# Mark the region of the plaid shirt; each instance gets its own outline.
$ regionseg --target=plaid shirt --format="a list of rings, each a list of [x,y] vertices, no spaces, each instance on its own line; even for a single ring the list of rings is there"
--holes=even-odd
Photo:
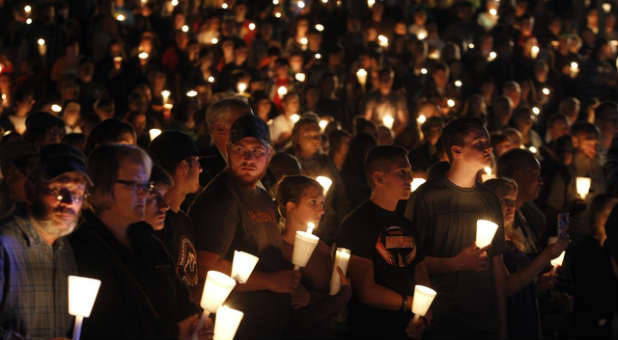
[[[77,272],[75,261],[71,246],[66,238],[59,238],[51,247],[42,239],[35,228],[26,217],[16,215],[0,224],[0,338],[39,338],[70,337],[74,318],[68,314],[68,276]]]

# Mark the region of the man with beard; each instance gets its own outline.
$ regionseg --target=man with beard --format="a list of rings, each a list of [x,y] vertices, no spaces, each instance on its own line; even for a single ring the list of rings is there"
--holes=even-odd
[[[0,226],[0,287],[0,338],[44,338],[69,337],[73,324],[73,317],[68,314],[68,285],[67,276],[77,272],[74,255],[68,240],[64,236],[72,232],[77,223],[82,204],[90,181],[86,173],[85,156],[69,145],[55,144],[44,147],[41,151],[38,165],[26,180],[26,186],[28,202],[26,211],[15,215],[4,221]]]
[[[243,339],[258,338],[280,338],[291,313],[291,296],[300,282],[300,272],[292,270],[292,265],[285,260],[281,252],[281,238],[277,220],[276,207],[269,195],[257,185],[267,168],[273,153],[266,123],[254,115],[245,115],[234,122],[230,131],[230,137],[227,146],[228,167],[216,177],[209,184],[197,197],[189,212],[195,227],[198,256],[198,274],[200,281],[204,281],[207,271],[216,270],[225,273],[230,273],[235,250],[247,252],[259,257],[259,261],[247,283],[238,285],[227,300],[229,304],[244,312],[244,317],[236,336]]]

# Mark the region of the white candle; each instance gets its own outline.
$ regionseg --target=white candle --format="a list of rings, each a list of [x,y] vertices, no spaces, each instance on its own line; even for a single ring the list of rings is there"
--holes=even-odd
[[[495,223],[487,220],[479,219],[477,223],[476,244],[478,248],[483,248],[487,246],[491,243],[496,232],[499,226]]]
[[[326,119],[322,119],[319,121],[319,125],[322,132],[324,132],[324,131],[328,125],[329,121]]]
[[[251,254],[241,251],[234,251],[234,257],[232,265],[232,270],[231,277],[241,284],[246,283],[257,263],[259,258]]]
[[[89,317],[101,284],[101,280],[71,275],[68,278],[69,300],[69,314],[76,317],[73,334],[73,340],[79,340],[81,333],[81,328],[84,317]]]
[[[217,311],[215,321],[213,340],[233,340],[236,333],[238,327],[244,315],[244,313],[240,311],[230,308],[226,306],[221,306]]]
[[[491,51],[489,54],[488,59],[488,61],[492,61],[496,59],[497,57],[497,53],[495,51]]]
[[[490,10],[489,8],[489,13],[490,15],[495,17],[495,15],[496,17],[498,13],[497,9],[493,8],[491,8]]]
[[[569,72],[570,70],[570,76],[574,78],[575,77],[576,77],[579,71],[579,66],[577,62],[574,61],[570,63]]]
[[[192,90],[187,91],[186,96],[190,98],[193,98],[197,96],[198,94],[198,92],[197,91],[192,89]]]
[[[250,31],[254,31],[256,28],[256,24],[252,22],[250,23],[249,23],[248,27]]]
[[[455,80],[454,83],[455,86],[459,88],[462,87],[463,84],[461,80]]]
[[[318,237],[310,233],[302,231],[297,231],[296,234],[293,248],[292,261],[295,267],[295,270],[299,270],[300,268],[305,267],[309,260],[318,243],[319,239]]]
[[[417,32],[417,36],[418,40],[424,40],[427,36],[427,31],[424,29],[422,29]]]
[[[375,4],[375,0],[367,0],[367,4],[368,8],[372,8]]]
[[[138,54],[138,58],[141,60],[147,60],[149,57],[149,53],[148,53],[144,51]]]
[[[357,78],[360,85],[363,86],[366,84],[367,76],[367,72],[365,69],[361,68],[356,72],[356,74]]]
[[[246,90],[248,86],[246,82],[238,82],[237,87],[237,89],[240,94],[243,94]]]
[[[319,53],[315,53],[314,57],[316,60],[320,60],[322,57],[323,56]]]
[[[450,98],[447,100],[447,104],[449,108],[453,108],[456,104],[456,101],[454,99]]]
[[[222,273],[215,271],[208,271],[206,281],[204,285],[202,297],[200,305],[204,310],[205,313],[215,313],[216,311],[222,304],[236,285],[236,281],[230,277]]]
[[[189,26],[187,25],[183,25],[181,28],[182,32],[186,33],[189,32]]]
[[[290,120],[294,123],[298,122],[300,119],[300,115],[296,114],[292,114],[290,117]]]
[[[383,125],[390,129],[392,129],[392,128],[394,124],[394,119],[392,115],[388,114],[387,114],[383,117],[382,121]]]
[[[589,192],[589,191],[591,184],[591,178],[587,177],[576,177],[576,191],[578,195],[582,200],[585,199]]]
[[[424,114],[420,114],[417,119],[418,124],[422,124],[421,125],[426,121],[426,116]]]
[[[555,258],[550,261],[552,266],[554,267],[554,271],[555,269],[555,268],[562,265],[564,259],[565,253],[565,251],[563,251],[559,256]]]
[[[315,27],[316,30],[320,32],[324,31],[325,28],[324,27],[322,24],[316,24]]]
[[[415,192],[418,188],[419,187],[426,182],[426,179],[422,178],[413,178],[412,182],[411,183],[411,192]]]
[[[332,180],[328,177],[324,176],[318,176],[317,178],[316,176],[316,180],[323,188],[323,194],[325,197],[332,184]]]
[[[428,74],[428,69],[424,67],[422,69],[421,67],[420,73],[424,75]]]
[[[382,47],[388,47],[389,43],[389,42],[387,37],[383,35],[379,35],[378,38],[379,45]]]
[[[533,114],[538,116],[540,113],[541,112],[539,107],[534,106],[532,109]]]
[[[277,90],[278,95],[282,98],[283,97],[288,93],[286,92],[288,92],[286,87],[284,86],[280,86]]]
[[[163,90],[161,93],[162,98],[164,106],[166,104],[167,104],[171,93],[170,92],[169,90]]]
[[[414,319],[417,319],[421,316],[425,316],[437,293],[436,291],[428,287],[420,285],[415,285],[412,305],[411,310],[414,315]]]
[[[542,93],[547,96],[548,95],[551,93],[550,89],[546,87],[542,88]]]
[[[43,38],[39,38],[37,41],[38,49],[39,53],[41,56],[45,56],[47,51],[46,42]]]
[[[335,259],[331,276],[330,285],[330,296],[335,295],[339,293],[341,286],[340,278],[336,268],[338,267],[340,268],[344,275],[346,275],[348,265],[351,254],[350,250],[345,248],[337,248],[335,256]]]
[[[163,132],[159,129],[154,128],[149,130],[149,136],[151,141],[158,137],[158,136]]]
[[[55,113],[60,113],[62,111],[62,107],[58,104],[52,104],[50,107],[51,111]]]
[[[295,79],[300,82],[304,82],[306,79],[306,77],[305,73],[300,72],[295,74]]]
[[[304,51],[307,48],[308,40],[306,37],[301,37],[299,41],[301,45],[301,47]]]
[[[533,45],[530,50],[531,57],[534,59],[536,59],[540,51],[540,50],[539,46],[535,45]]]

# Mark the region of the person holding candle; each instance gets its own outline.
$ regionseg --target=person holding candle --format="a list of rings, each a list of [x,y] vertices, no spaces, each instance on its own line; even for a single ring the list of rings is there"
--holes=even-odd
[[[291,305],[291,294],[295,292],[300,280],[300,272],[292,270],[292,265],[283,255],[281,250],[282,242],[277,220],[276,207],[269,195],[257,185],[265,173],[273,153],[266,123],[254,115],[245,115],[235,121],[231,128],[227,152],[228,167],[214,179],[210,183],[197,197],[189,209],[189,215],[192,219],[195,227],[198,256],[198,277],[202,283],[210,269],[225,273],[231,273],[234,251],[243,251],[259,257],[259,261],[249,279],[245,284],[238,285],[226,302],[245,313],[237,333],[237,338],[280,338],[290,317]]]
[[[197,252],[195,246],[195,237],[193,223],[187,214],[181,210],[181,206],[189,194],[196,193],[200,188],[199,177],[202,170],[199,160],[199,153],[193,140],[187,135],[178,131],[165,131],[150,143],[149,152],[154,162],[160,166],[173,177],[173,182],[163,196],[170,209],[165,215],[165,227],[159,229],[155,233],[164,243],[175,265],[175,271],[182,282],[189,288],[193,301],[198,302],[201,288],[198,284],[197,267]]]
[[[0,264],[3,268],[0,272],[0,336],[4,338],[41,338],[70,337],[74,318],[68,314],[68,293],[67,276],[77,274],[77,268],[72,248],[65,236],[72,233],[77,224],[81,209],[90,181],[86,172],[85,155],[64,143],[44,147],[35,161],[26,180],[28,202],[25,209],[4,220],[0,226]]]
[[[151,226],[139,222],[145,220],[146,202],[152,189],[149,181],[152,163],[145,151],[133,145],[111,144],[99,146],[90,156],[88,163],[88,172],[93,181],[93,189],[88,201],[94,210],[85,212],[83,222],[70,239],[75,255],[79,273],[84,276],[98,279],[102,281],[97,300],[89,318],[84,321],[81,338],[189,338],[198,324],[198,308],[189,299],[186,287],[176,276],[173,265],[163,243],[154,235]],[[198,336],[208,337],[210,327],[204,327]]]
[[[330,328],[331,320],[347,305],[352,293],[349,283],[341,269],[334,275],[340,275],[342,286],[338,294],[332,296],[328,296],[333,265],[330,248],[324,241],[320,240],[309,261],[302,271],[301,283],[292,297],[292,303],[294,310],[290,324],[287,328],[286,337],[317,337],[334,336],[334,330]],[[318,182],[311,178],[303,176],[286,176],[278,184],[276,198],[279,210],[285,222],[282,236],[283,242],[283,254],[291,262],[296,232],[300,230],[305,231],[309,223],[319,221],[324,213],[325,200],[322,187]]]
[[[473,118],[459,118],[448,124],[443,131],[440,142],[449,157],[450,167],[444,177],[427,182],[416,191],[413,209],[413,224],[419,231],[419,246],[425,255],[424,262],[431,276],[434,289],[439,292],[433,304],[433,324],[425,334],[427,338],[507,338],[506,301],[506,276],[502,255],[504,248],[504,233],[500,203],[494,194],[476,181],[478,173],[491,164],[492,152],[488,133],[481,120]],[[483,250],[475,246],[477,219],[489,220],[498,225],[492,243]]]
[[[396,210],[398,202],[409,198],[411,190],[412,173],[406,149],[394,146],[379,146],[372,149],[367,156],[365,164],[365,171],[371,190],[370,198],[363,203],[345,218],[341,226],[336,240],[337,246],[350,249],[352,255],[350,260],[349,271],[354,295],[349,308],[348,327],[351,336],[357,338],[407,338],[406,329],[411,317],[412,296],[415,283],[429,284],[425,267],[419,264],[422,260],[423,256],[416,230],[406,218]]]
[[[299,115],[300,111],[300,98],[297,92],[289,92],[283,96],[282,105],[282,113],[273,119],[269,127],[270,132],[270,136],[273,141],[274,147],[278,150],[284,147],[289,143],[295,123],[297,122],[300,117]]]
[[[404,97],[392,90],[395,75],[392,69],[384,69],[379,72],[378,78],[379,80],[377,89],[368,95],[364,116],[368,120],[373,122],[377,125],[382,125],[385,117],[390,116],[394,121],[394,125],[391,127],[395,135],[398,135],[405,130],[408,124],[408,113],[407,104]]]

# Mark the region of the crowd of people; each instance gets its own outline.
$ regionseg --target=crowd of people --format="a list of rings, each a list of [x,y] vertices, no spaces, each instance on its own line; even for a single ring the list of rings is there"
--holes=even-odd
[[[230,274],[235,250],[260,257],[248,281],[236,285],[225,304],[244,313],[236,339],[315,338],[502,338],[618,338],[617,292],[618,164],[618,1],[612,0],[73,0],[0,1],[0,338],[70,338],[75,324],[68,310],[68,275],[78,275],[102,281],[91,315],[83,321],[82,338],[212,338],[213,321],[200,322],[202,290],[209,270]],[[295,235],[312,224],[319,241],[307,265],[296,271],[293,264]],[[438,293],[427,315],[412,315],[415,285],[429,286]],[[477,247],[477,220],[489,220],[498,226],[489,246]],[[351,254],[348,269],[333,267],[336,248],[347,248]],[[342,287],[333,293],[330,286],[335,275]],[[551,263],[563,254],[562,265]]]

